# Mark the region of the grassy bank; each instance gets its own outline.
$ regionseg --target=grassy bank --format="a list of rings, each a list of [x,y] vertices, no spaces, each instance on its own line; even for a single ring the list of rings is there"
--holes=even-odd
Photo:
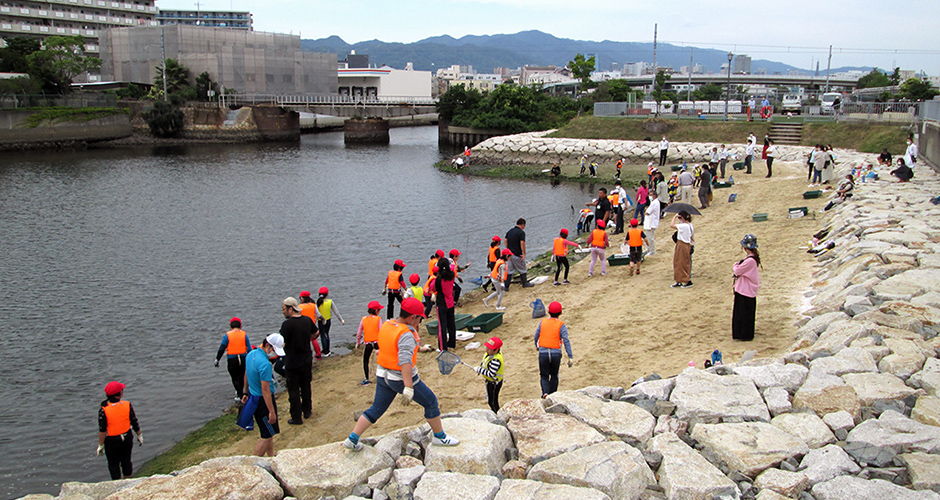
[[[578,164],[559,164],[563,172],[559,177],[552,179],[548,172],[542,172],[551,165],[503,165],[475,164],[468,167],[464,167],[457,171],[447,162],[440,162],[434,165],[439,170],[443,172],[499,178],[526,179],[566,182],[576,182],[581,183],[590,182],[601,186],[607,184],[612,187],[615,179],[615,165],[599,165],[596,178],[585,177],[579,176],[580,168]],[[647,178],[645,166],[624,166],[621,173],[621,179],[625,187],[638,185],[640,181]]]
[[[880,153],[883,147],[896,154],[903,152],[909,131],[907,127],[893,124],[827,122],[823,123],[808,123],[803,126],[802,144],[809,146],[819,143],[830,144],[837,148],[852,149],[869,153]],[[728,142],[743,143],[751,131],[759,138],[770,131],[770,124],[766,122],[732,122],[660,119],[670,129],[665,133],[671,142]],[[548,136],[558,138],[635,140],[653,139],[658,140],[662,135],[644,130],[645,119],[611,117],[588,117],[578,117]]]
[[[235,406],[229,412],[215,419],[210,421],[201,428],[188,435],[168,450],[145,463],[134,475],[138,477],[160,474],[165,474],[191,466],[216,456],[214,452],[243,438],[246,433],[235,425],[236,419]]]

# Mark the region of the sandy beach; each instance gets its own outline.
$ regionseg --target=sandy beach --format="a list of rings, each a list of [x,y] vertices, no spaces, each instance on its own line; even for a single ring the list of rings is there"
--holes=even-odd
[[[734,171],[735,187],[715,190],[714,204],[694,219],[696,247],[693,263],[693,288],[673,289],[673,247],[668,213],[657,232],[657,254],[647,258],[640,275],[628,275],[629,266],[610,267],[606,276],[587,277],[588,258],[572,266],[569,285],[553,287],[551,281],[527,290],[514,284],[504,299],[504,323],[490,334],[478,334],[474,340],[483,343],[491,334],[502,338],[506,365],[504,386],[499,400],[503,404],[517,398],[535,398],[540,395],[537,356],[532,337],[539,320],[532,319],[529,304],[539,297],[543,302],[560,301],[565,308],[561,318],[567,323],[575,358],[574,367],[561,366],[560,391],[594,385],[628,387],[634,380],[654,372],[664,377],[676,375],[693,360],[700,367],[713,350],[719,349],[727,360],[737,360],[747,350],[756,350],[758,358],[783,352],[793,341],[795,316],[801,304],[801,293],[811,280],[813,257],[800,249],[824,223],[817,219],[829,196],[805,201],[801,194],[808,189],[802,162],[776,162],[774,178],[766,179],[763,162],[756,161],[753,175]],[[375,385],[359,386],[362,375],[361,350],[347,356],[328,358],[314,364],[313,383],[314,415],[301,426],[286,425],[288,403],[285,392],[277,397],[282,433],[275,438],[275,450],[315,446],[344,439],[351,430],[356,413],[370,406]],[[758,236],[763,267],[757,309],[756,337],[752,342],[732,341],[730,327],[732,308],[732,264],[743,257],[739,241],[747,232]],[[435,392],[444,413],[487,407],[482,379],[465,367],[457,366],[451,375],[440,375],[434,353],[421,353],[418,364],[420,376]],[[376,436],[395,429],[424,422],[420,406],[403,407],[396,403],[365,436]],[[205,450],[206,455],[191,457],[196,461],[214,456],[250,454],[258,432],[245,433],[242,439],[223,449]],[[494,311],[483,306],[479,291],[468,295],[457,312],[477,314]],[[484,353],[482,349],[464,351],[465,342],[458,342],[458,355],[472,365],[478,364]],[[801,219],[788,219],[788,207],[808,206],[811,214]],[[612,237],[608,255],[619,253],[620,235]],[[769,213],[767,222],[752,222],[751,214]],[[433,343],[422,326],[422,343]],[[737,202],[727,203],[729,194],[737,192]]]

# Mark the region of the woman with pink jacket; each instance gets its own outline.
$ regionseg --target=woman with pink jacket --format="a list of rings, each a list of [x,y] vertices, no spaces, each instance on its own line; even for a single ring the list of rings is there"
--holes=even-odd
[[[732,322],[732,336],[734,340],[749,341],[753,340],[755,328],[756,297],[760,284],[758,269],[761,265],[756,235],[746,234],[741,242],[742,248],[746,254],[744,258],[733,265],[734,281],[734,300]]]

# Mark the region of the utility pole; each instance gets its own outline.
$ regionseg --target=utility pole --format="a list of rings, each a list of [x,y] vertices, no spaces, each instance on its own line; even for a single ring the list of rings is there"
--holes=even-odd
[[[732,62],[734,55],[729,52],[728,55],[728,73],[727,91],[725,101],[725,106],[724,121],[728,121],[729,117],[728,108],[729,99],[731,91],[731,74]]]
[[[654,25],[654,36],[653,59],[653,68],[652,89],[655,90],[656,79],[657,67],[657,41],[658,27],[658,23]]]
[[[165,103],[167,100],[167,75],[165,44],[165,28],[161,25],[161,42],[162,64],[163,71],[162,72],[163,94],[163,99]]]
[[[690,56],[689,75],[689,79],[687,96],[687,100],[691,101],[692,76],[693,68],[693,47],[690,47]]]
[[[831,69],[832,47],[830,44],[829,48],[829,52],[827,65],[826,82],[826,92],[829,92],[830,68]]]

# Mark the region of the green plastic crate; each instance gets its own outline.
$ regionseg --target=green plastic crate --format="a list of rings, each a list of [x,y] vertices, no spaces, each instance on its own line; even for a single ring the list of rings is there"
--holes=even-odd
[[[725,181],[723,182],[717,182],[713,184],[713,187],[718,189],[723,188],[728,188],[732,187],[733,183]]]
[[[808,207],[792,207],[788,209],[788,213],[790,218],[799,218],[808,215]]]
[[[733,170],[743,170],[745,169],[745,165],[744,162],[737,162],[732,165]]]
[[[497,327],[502,324],[503,313],[499,312],[497,313],[485,313],[478,316],[466,323],[465,330],[472,332],[479,332],[488,333]]]
[[[471,314],[455,314],[455,325],[457,330],[462,330],[471,319],[472,319],[473,315]],[[436,320],[425,323],[428,334],[432,336],[438,336],[438,321]]]
[[[766,213],[756,213],[752,215],[752,218],[754,222],[760,222],[767,221],[768,219],[768,214]]]
[[[671,171],[676,172],[681,170],[682,166],[680,165],[670,166]]]
[[[803,193],[803,198],[806,199],[815,199],[820,197],[823,191],[819,190],[813,190],[811,191],[807,191]]]

